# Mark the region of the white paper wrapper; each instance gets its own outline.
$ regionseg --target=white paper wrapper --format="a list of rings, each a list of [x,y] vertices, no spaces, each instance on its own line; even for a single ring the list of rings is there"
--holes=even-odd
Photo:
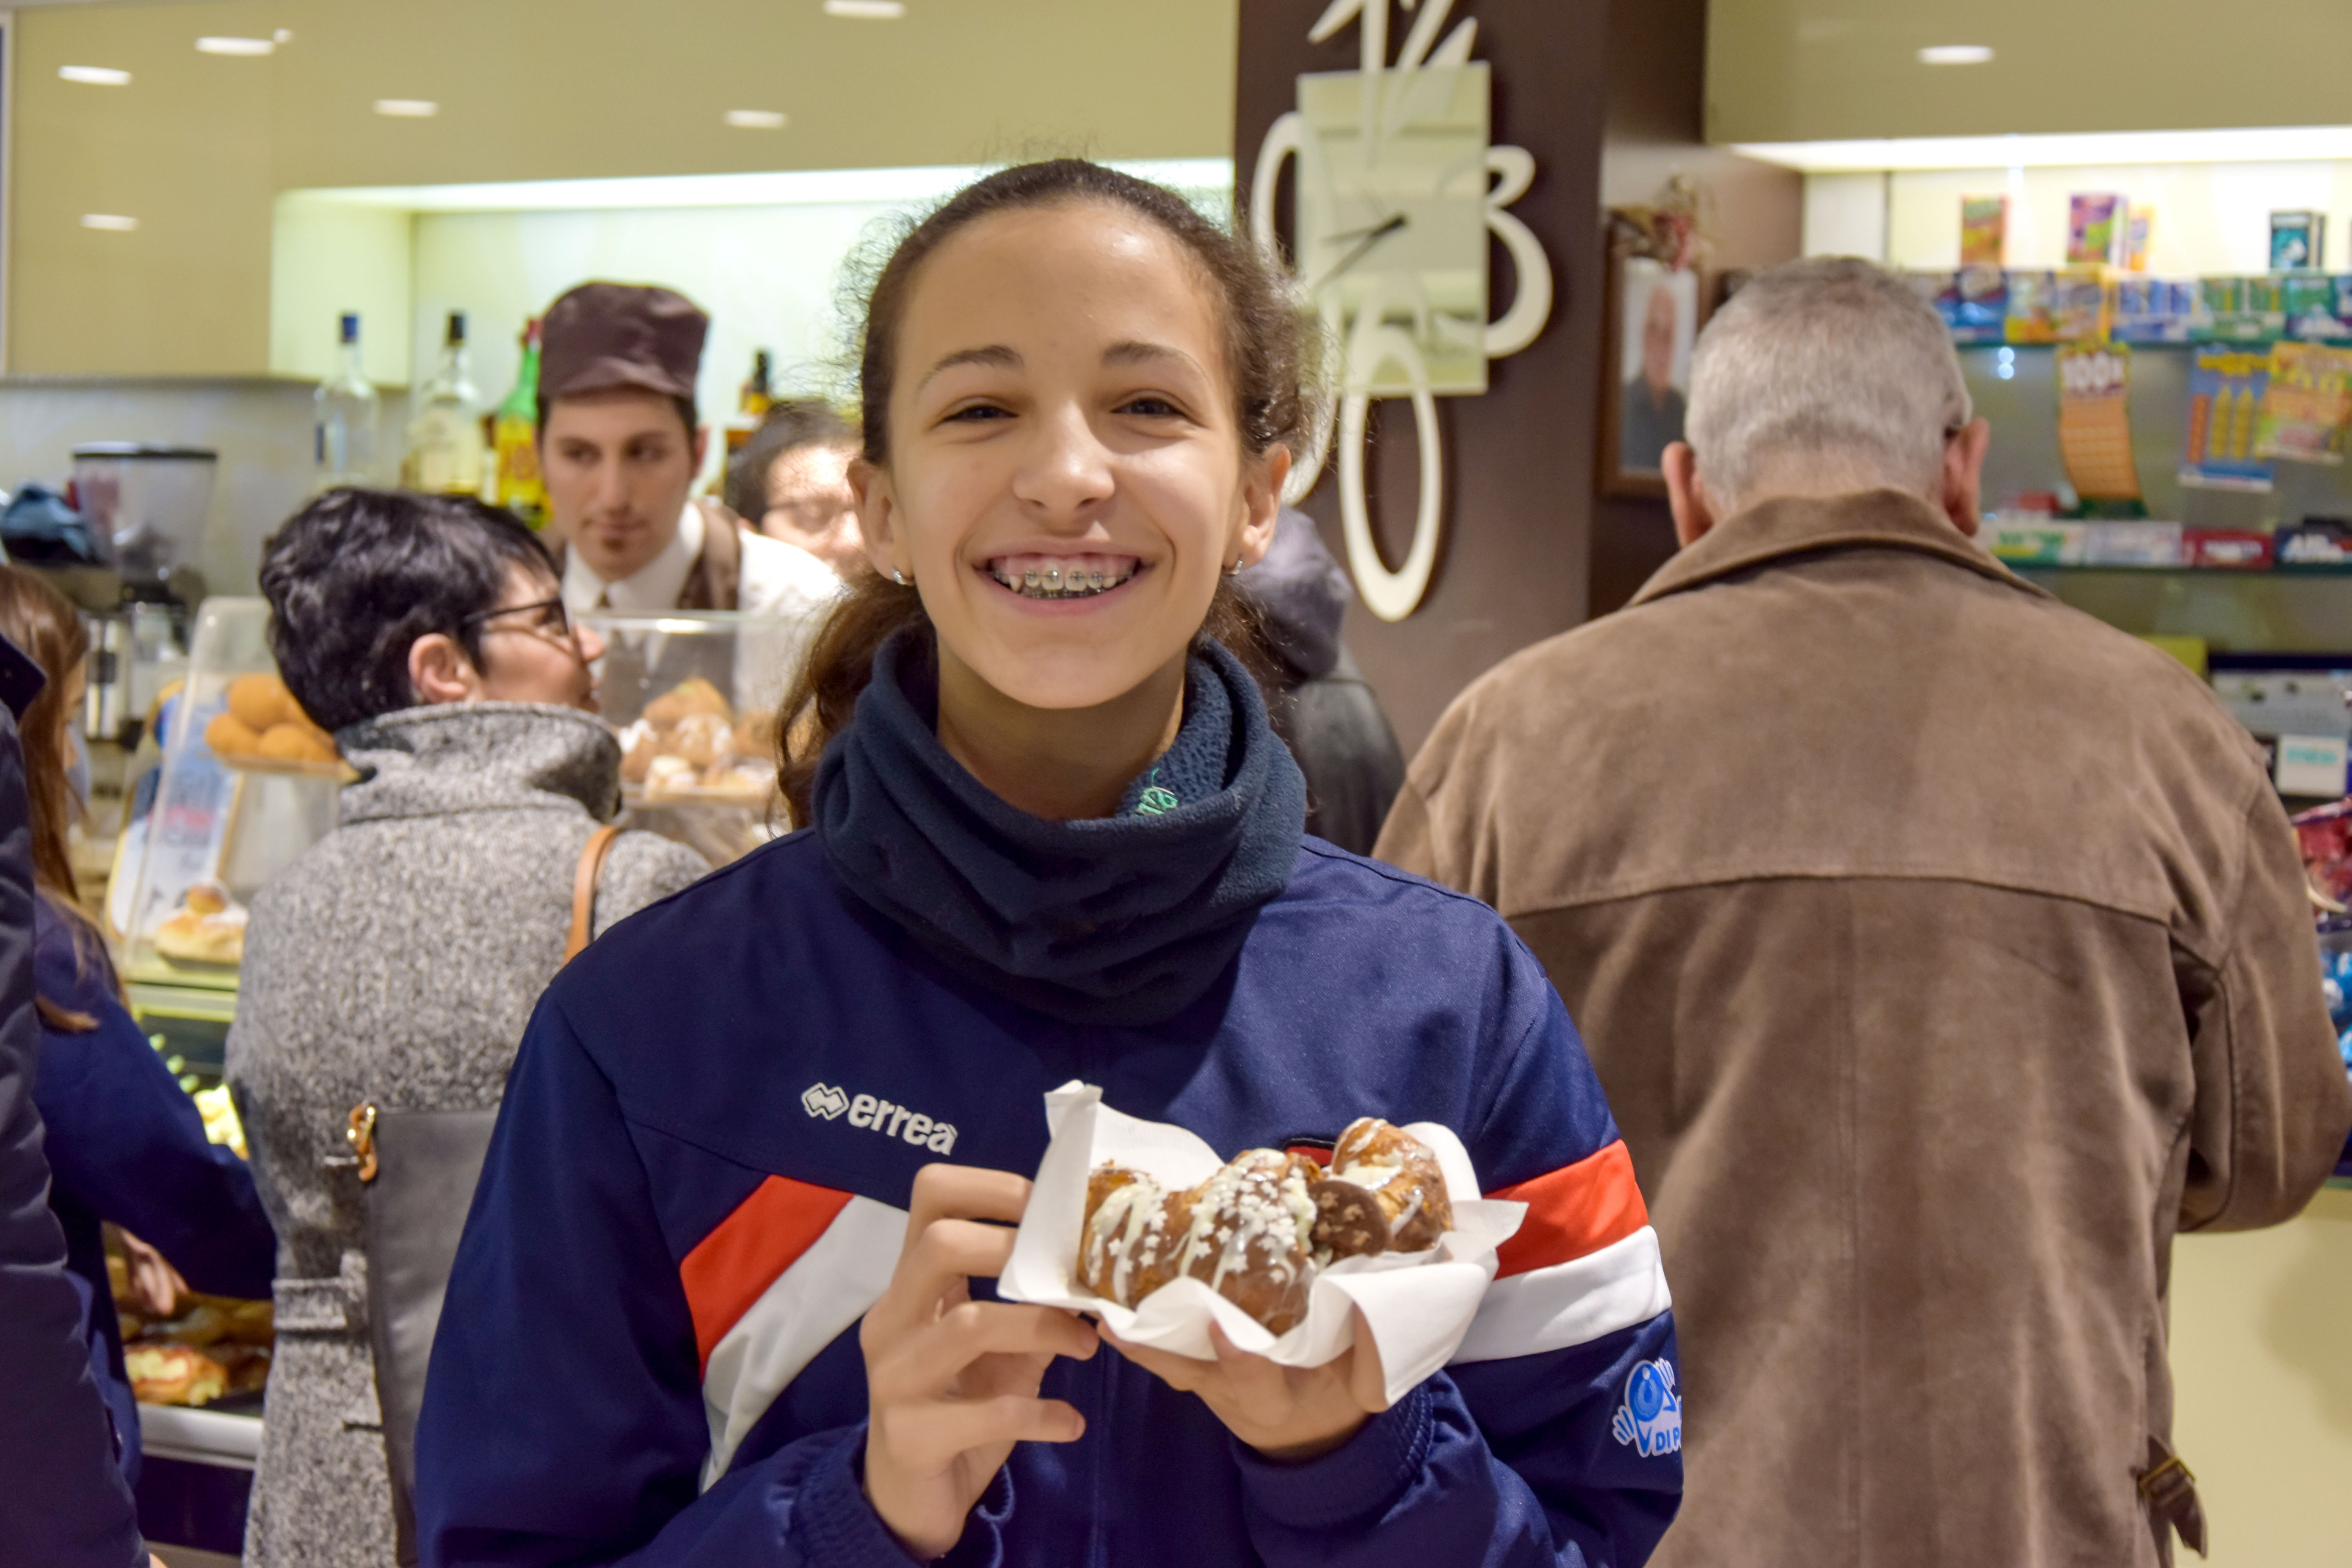
[[[1171,1190],[1192,1187],[1225,1163],[1206,1142],[1182,1128],[1130,1118],[1102,1104],[1099,1089],[1073,1080],[1046,1095],[1051,1138],[997,1291],[1002,1300],[1088,1311],[1128,1342],[1199,1359],[1214,1359],[1208,1329],[1214,1321],[1235,1347],[1290,1366],[1313,1367],[1335,1360],[1353,1344],[1353,1308],[1360,1308],[1379,1352],[1391,1404],[1444,1365],[1458,1347],[1496,1271],[1496,1248],[1520,1227],[1525,1205],[1482,1198],[1467,1153],[1450,1129],[1419,1122],[1403,1129],[1434,1152],[1444,1176],[1456,1226],[1428,1252],[1344,1258],[1317,1276],[1304,1321],[1279,1338],[1200,1280],[1178,1279],[1131,1309],[1088,1292],[1076,1279],[1089,1173],[1106,1160],[1147,1173]]]

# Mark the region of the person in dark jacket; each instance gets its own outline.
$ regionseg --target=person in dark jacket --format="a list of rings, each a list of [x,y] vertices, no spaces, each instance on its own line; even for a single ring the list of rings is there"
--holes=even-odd
[[[92,1366],[121,1436],[121,1469],[135,1488],[140,1469],[139,1426],[108,1276],[102,1225],[110,1222],[150,1245],[194,1290],[256,1300],[269,1298],[277,1243],[248,1168],[232,1150],[210,1142],[196,1108],[126,1009],[101,940],[76,902],[68,847],[68,826],[77,806],[68,772],[68,727],[80,710],[88,637],[71,603],[20,568],[0,567],[0,633],[58,675],[26,711],[21,731],[36,888],[34,965],[41,1043],[35,1096],[47,1129],[52,1205],[65,1232],[69,1265],[91,1296],[86,1333]]]
[[[860,522],[877,572],[847,589],[786,704],[785,784],[803,829],[620,924],[556,976],[524,1036],[444,1303],[418,1436],[418,1517],[425,1563],[884,1567],[946,1556],[958,1563],[1635,1568],[1673,1517],[1681,1484],[1672,1311],[1638,1188],[1573,1026],[1535,961],[1486,906],[1304,835],[1305,787],[1229,637],[1247,622],[1229,577],[1267,550],[1289,461],[1313,426],[1300,321],[1257,257],[1170,192],[1087,162],[1008,168],[953,197],[905,239],[874,286],[866,334]],[[1529,1206],[1458,1350],[1394,1401],[1365,1338],[1324,1366],[1289,1369],[1223,1342],[1213,1362],[1127,1345],[1075,1312],[992,1299],[1048,1137],[1045,1092],[1081,1077],[1123,1114],[1184,1126],[1221,1152],[1328,1142],[1360,1114],[1457,1128],[1484,1191]]]
[[[1356,854],[1369,855],[1405,776],[1405,762],[1385,713],[1339,637],[1351,588],[1344,573],[1326,549],[1311,519],[1295,508],[1283,509],[1265,558],[1238,574],[1239,586],[1256,603],[1264,616],[1264,640],[1280,664],[1281,689],[1269,700],[1270,717],[1307,779],[1308,831]]]
[[[117,1462],[119,1436],[94,1379],[87,1333],[91,1301],[86,1283],[66,1267],[66,1243],[48,1195],[50,1179],[32,1086],[39,1044],[32,955],[35,924],[30,821],[16,721],[45,681],[39,668],[16,647],[0,641],[0,690],[7,710],[0,719],[0,1531],[9,1560],[56,1568],[134,1568],[147,1561],[130,1490]]]

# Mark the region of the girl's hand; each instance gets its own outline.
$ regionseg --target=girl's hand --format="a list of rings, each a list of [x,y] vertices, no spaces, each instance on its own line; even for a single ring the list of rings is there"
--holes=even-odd
[[[1210,1329],[1217,1360],[1209,1362],[1127,1344],[1105,1328],[1100,1334],[1124,1355],[1178,1390],[1196,1394],[1236,1436],[1272,1460],[1301,1463],[1345,1444],[1372,1415],[1389,1408],[1377,1347],[1360,1310],[1355,1312],[1355,1344],[1337,1360],[1312,1369],[1286,1367],[1234,1348],[1217,1325]]]
[[[914,1182],[907,1243],[888,1289],[864,1318],[860,1331],[869,1392],[869,1426],[864,1466],[864,1489],[876,1512],[905,1549],[926,1560],[947,1553],[961,1538],[970,1511],[1018,1441],[1071,1442],[1082,1436],[1085,1421],[1070,1404],[1036,1397],[1043,1375],[1054,1357],[1090,1358],[1100,1342],[1086,1321],[1058,1309],[971,1300],[967,1281],[972,1277],[995,1278],[1007,1263],[1032,1184],[1010,1173],[935,1163],[921,1169]]]

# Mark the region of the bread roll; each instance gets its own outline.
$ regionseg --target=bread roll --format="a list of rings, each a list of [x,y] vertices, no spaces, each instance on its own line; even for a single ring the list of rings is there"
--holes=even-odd
[[[205,743],[216,756],[224,758],[245,757],[257,754],[260,742],[260,735],[232,712],[226,711],[215,717],[207,725],[205,733]]]
[[[275,725],[300,716],[282,681],[273,674],[253,673],[238,677],[230,682],[226,694],[228,711],[257,734],[265,733]]]

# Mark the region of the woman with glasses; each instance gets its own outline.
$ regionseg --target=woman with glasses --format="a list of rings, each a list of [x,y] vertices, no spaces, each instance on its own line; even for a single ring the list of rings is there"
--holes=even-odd
[[[341,793],[336,829],[255,898],[226,1068],[278,1243],[278,1342],[247,1542],[247,1563],[381,1564],[394,1558],[394,1525],[366,1324],[359,1186],[342,1132],[355,1105],[430,1110],[495,1107],[531,1007],[562,963],[577,875],[592,833],[620,806],[620,749],[596,710],[591,664],[604,650],[594,631],[569,624],[554,564],[539,540],[509,514],[468,500],[338,489],[306,505],[265,546],[259,578],[272,609],[271,643],[288,688],[362,776]],[[614,842],[595,887],[594,931],[689,884],[709,868],[690,849],[635,831]]]

